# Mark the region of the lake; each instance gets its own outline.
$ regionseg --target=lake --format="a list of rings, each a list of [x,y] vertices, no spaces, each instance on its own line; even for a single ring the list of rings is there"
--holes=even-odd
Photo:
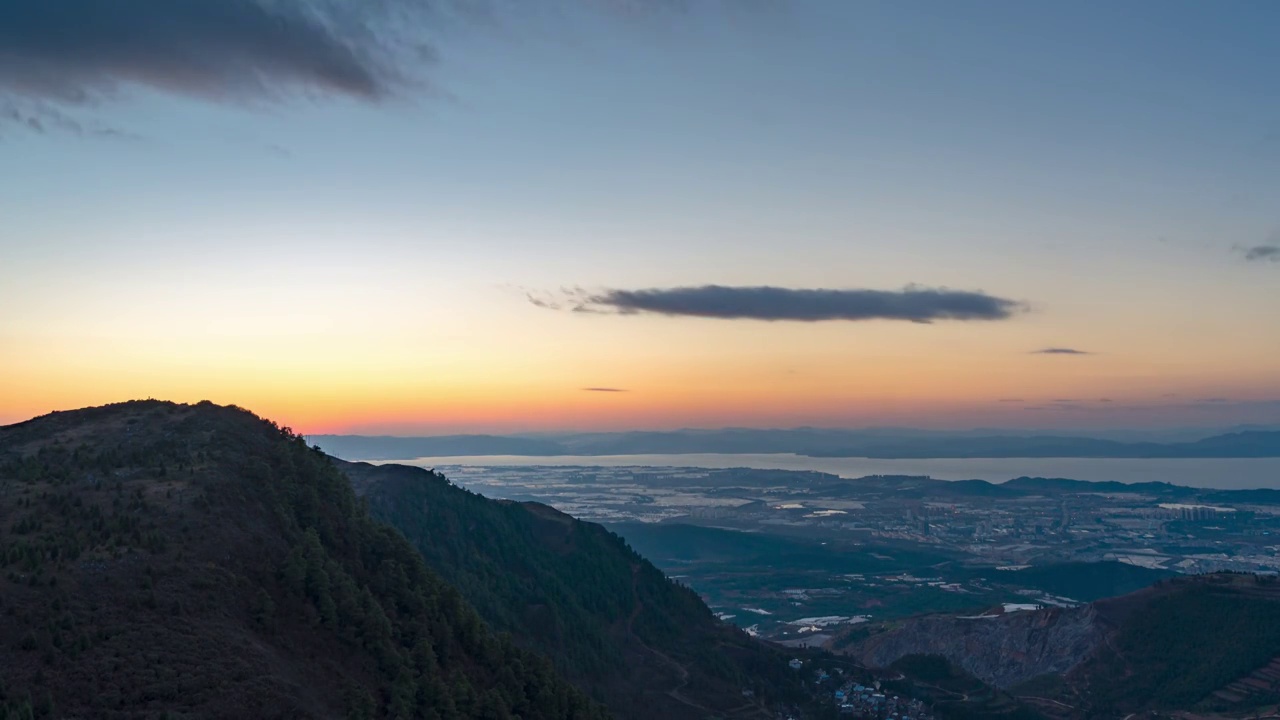
[[[1094,481],[1117,481],[1125,483],[1160,481],[1183,486],[1224,489],[1280,488],[1280,458],[1208,459],[1020,458],[970,459],[912,459],[820,458],[788,454],[675,454],[665,455],[563,456],[464,456],[430,457],[393,461],[426,467],[463,466],[609,466],[688,467],[718,469],[740,467],[763,469],[805,470],[825,472],[848,478],[876,475],[924,475],[943,480],[981,479],[997,483],[1020,476],[1055,477]]]

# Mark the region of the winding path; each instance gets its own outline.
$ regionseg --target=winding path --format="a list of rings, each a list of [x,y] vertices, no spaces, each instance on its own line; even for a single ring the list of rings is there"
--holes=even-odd
[[[718,711],[710,709],[685,695],[682,691],[688,685],[690,674],[688,668],[665,653],[646,644],[634,631],[634,624],[645,607],[638,591],[638,581],[639,565],[632,565],[632,589],[634,606],[627,620],[627,633],[639,646],[675,670],[679,678],[675,686],[664,693],[680,703],[711,716],[734,716],[750,711],[752,715],[771,719],[775,716],[758,701],[752,701],[731,709]]]

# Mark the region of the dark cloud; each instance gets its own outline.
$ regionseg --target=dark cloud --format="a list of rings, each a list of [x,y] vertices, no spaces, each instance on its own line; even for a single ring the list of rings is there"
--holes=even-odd
[[[601,393],[621,393],[628,392],[628,390],[623,388],[601,387],[587,387],[582,389],[583,391]]]
[[[742,319],[809,322],[836,320],[855,321],[881,319],[928,323],[938,320],[1004,320],[1025,308],[1021,303],[979,292],[910,286],[898,291],[871,290],[797,289],[764,286],[754,287],[707,286],[633,290],[610,289],[599,292],[564,290],[559,297],[528,293],[528,300],[539,307],[589,313],[622,314],[652,314],[722,319]]]
[[[1250,247],[1237,249],[1242,252],[1246,261],[1263,262],[1273,262],[1280,263],[1280,244],[1263,244]]]
[[[425,69],[437,59],[434,39],[465,26],[521,26],[535,4],[519,0],[0,0],[0,122],[40,132],[53,128],[48,119],[72,110],[84,114],[136,87],[219,102],[276,101],[288,98],[338,96],[371,103],[426,88]],[[539,0],[536,12],[558,18],[576,10],[600,12],[625,21],[687,10],[683,0]]]
[[[0,3],[0,94],[44,103],[83,104],[109,97],[123,85],[145,86],[167,92],[220,100],[272,96],[282,93],[316,91],[373,100],[388,96],[402,80],[394,60],[404,37],[391,29],[398,9],[426,8],[421,0],[359,2],[336,0],[6,0]]]
[[[1090,352],[1071,348],[1061,347],[1049,347],[1033,351],[1029,354],[1056,355],[1088,355],[1093,354]]]
[[[1002,398],[997,400],[997,402],[1002,403],[1021,403],[1026,401],[1021,398]]]

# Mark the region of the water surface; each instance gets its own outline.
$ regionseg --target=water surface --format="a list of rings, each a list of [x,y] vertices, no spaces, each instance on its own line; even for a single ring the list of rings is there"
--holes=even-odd
[[[1207,459],[1049,458],[932,459],[821,458],[787,454],[647,454],[643,455],[580,456],[462,456],[428,457],[396,461],[425,467],[464,466],[527,466],[688,467],[717,469],[740,467],[763,469],[812,470],[853,478],[875,475],[924,475],[943,480],[981,479],[999,483],[1020,476],[1058,477],[1094,481],[1116,481],[1126,483],[1160,481],[1183,486],[1223,489],[1280,488],[1280,458]]]

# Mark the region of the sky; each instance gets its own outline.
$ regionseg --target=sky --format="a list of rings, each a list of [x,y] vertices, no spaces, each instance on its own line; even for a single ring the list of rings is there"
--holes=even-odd
[[[64,409],[144,397],[239,404],[303,432],[424,433],[742,426],[1145,428],[1280,423],[1280,7],[1269,0],[1108,2],[764,0],[380,0],[358,3],[341,0],[0,0],[0,424]]]

